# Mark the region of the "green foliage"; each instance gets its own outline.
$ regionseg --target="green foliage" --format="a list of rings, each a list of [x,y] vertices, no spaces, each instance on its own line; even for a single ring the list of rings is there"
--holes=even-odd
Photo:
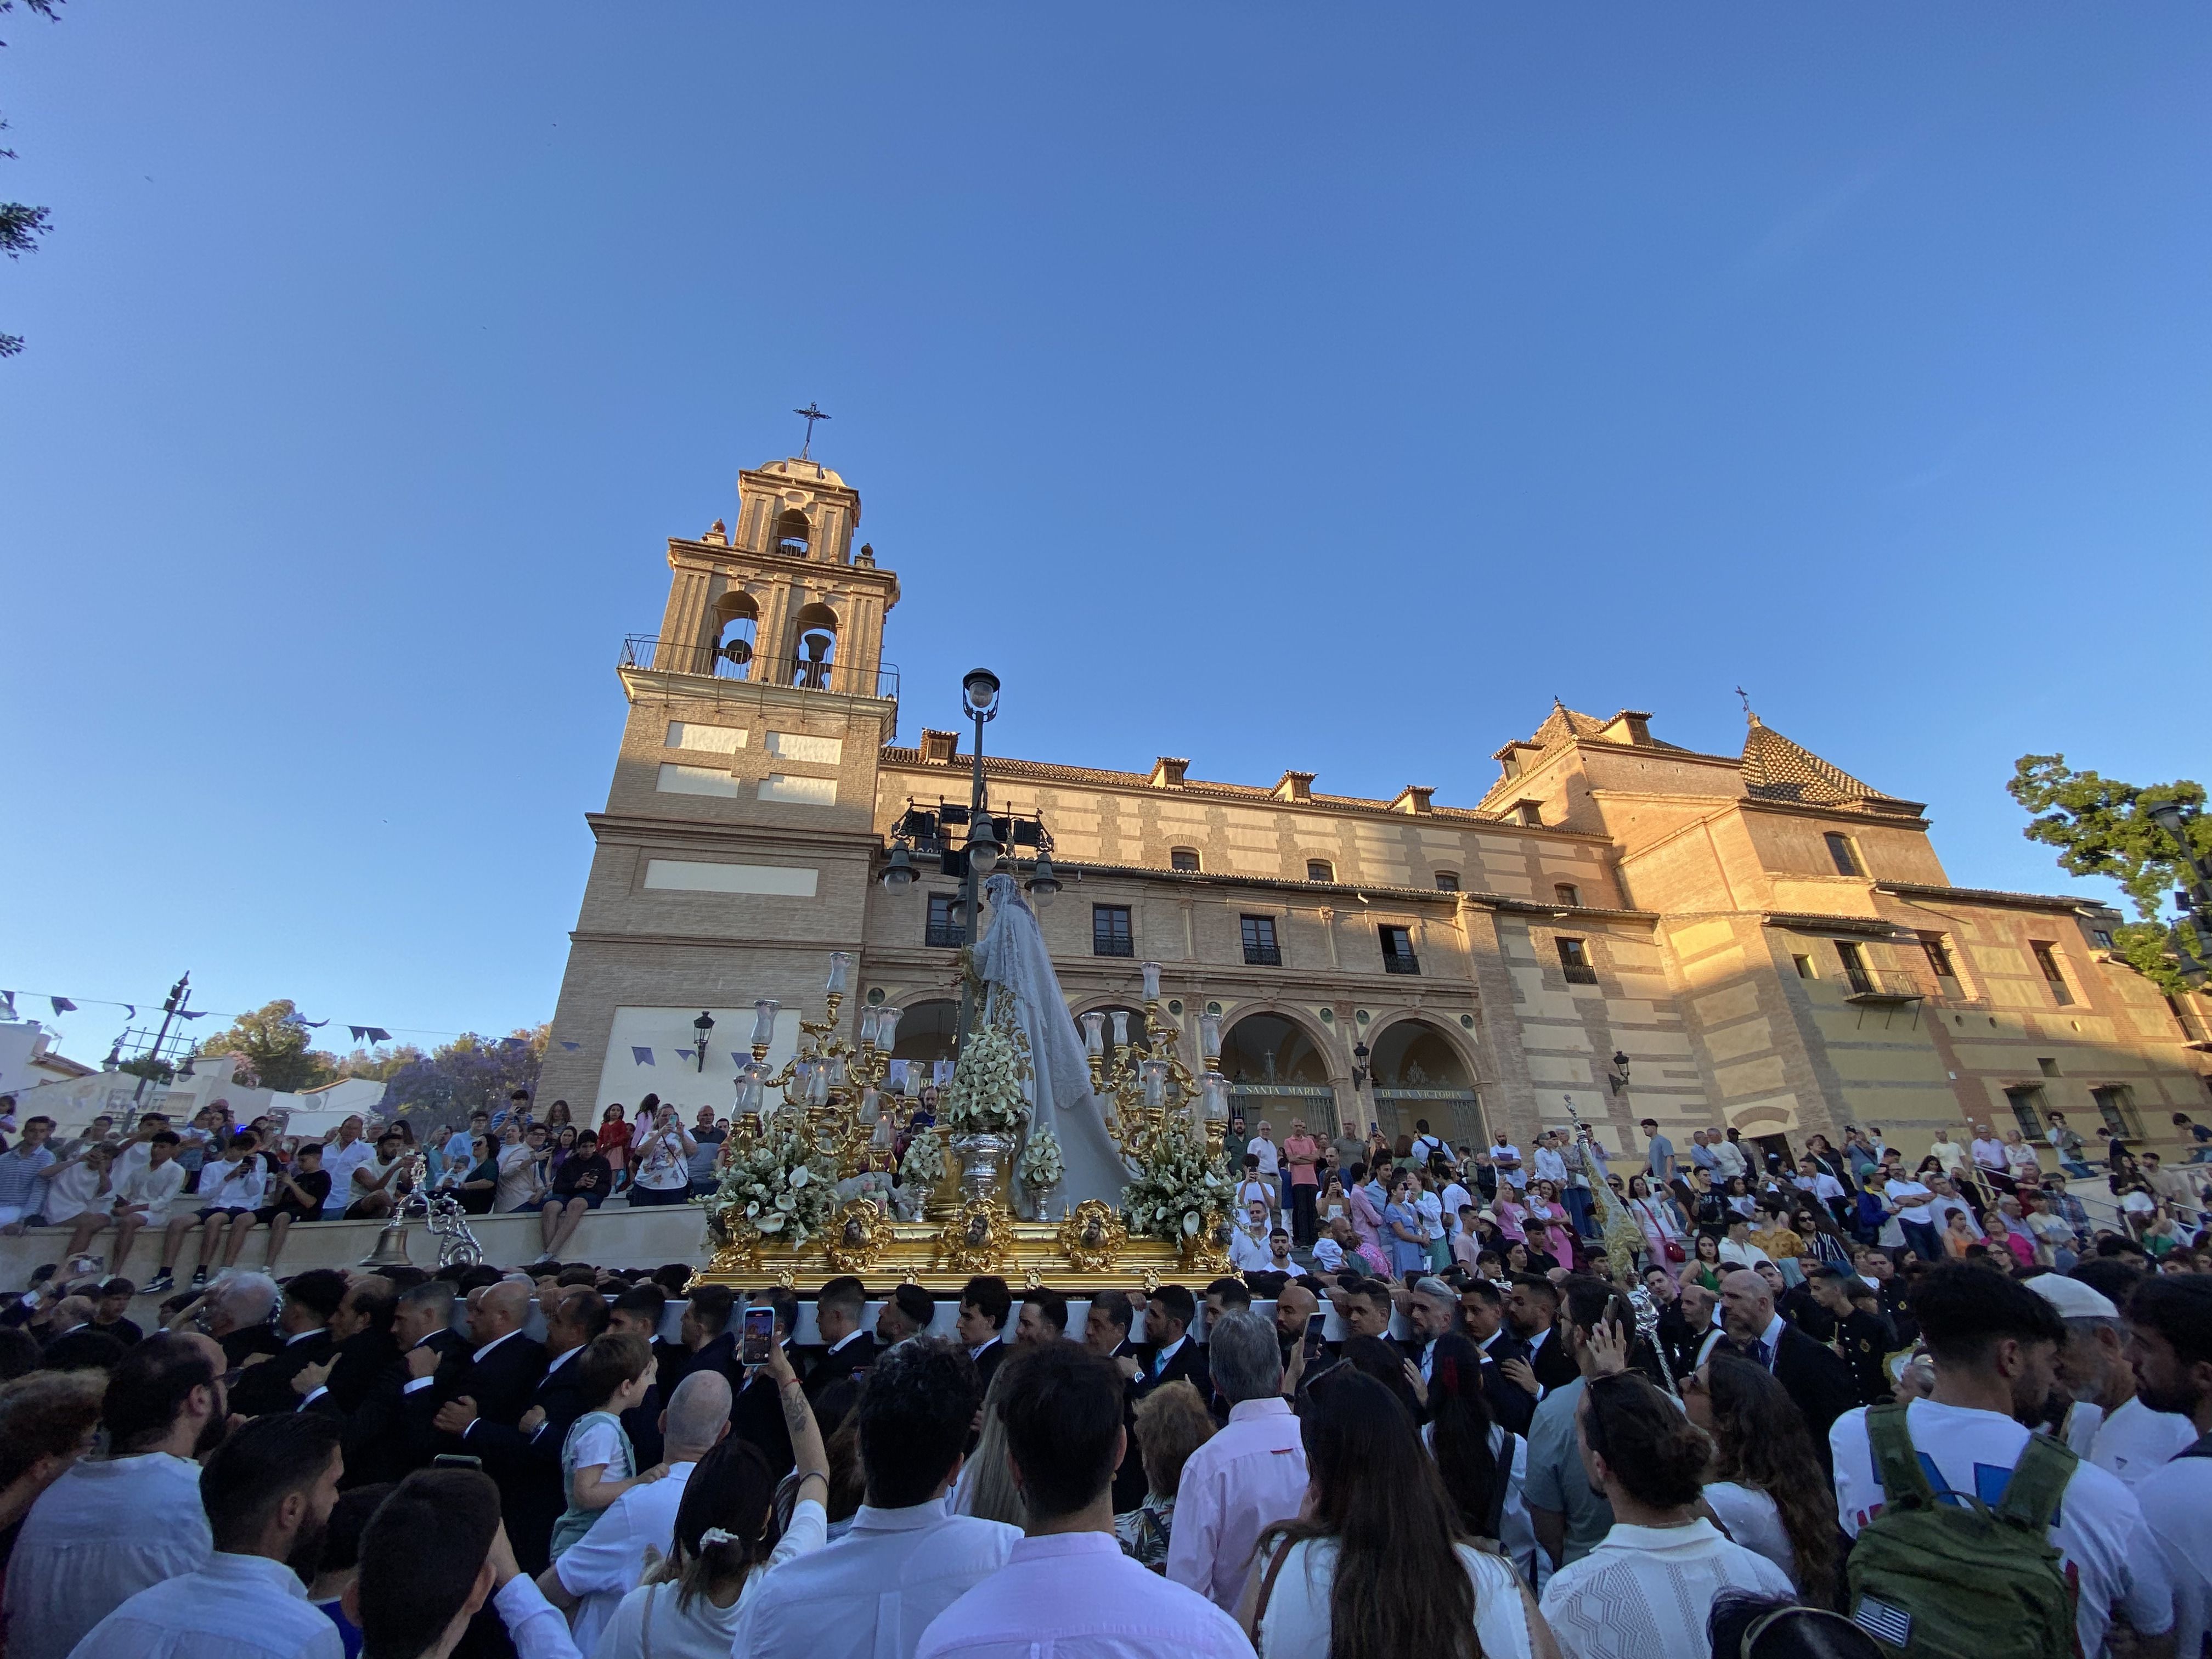
[[[197,1052],[204,1054],[235,1054],[240,1060],[234,1073],[240,1083],[282,1092],[296,1092],[330,1083],[337,1076],[337,1060],[333,1054],[310,1049],[311,1033],[291,1000],[277,1000],[251,1013],[239,1016],[230,1029],[206,1039]]]
[[[0,252],[11,259],[18,259],[22,252],[37,251],[38,240],[47,228],[47,209],[9,202],[0,202]],[[27,9],[54,21],[61,0],[23,0]],[[22,337],[0,331],[0,358],[15,356],[23,349]],[[0,0],[0,15],[13,10],[16,0]],[[15,159],[15,151],[0,148],[0,158]],[[7,122],[0,118],[0,130],[6,129]]]
[[[2195,810],[2185,826],[2191,854],[2212,860],[2212,815],[2203,811],[2207,791],[2191,780],[2142,787],[2069,769],[2062,754],[2021,757],[2008,791],[2035,819],[2022,833],[2028,838],[2057,848],[2059,866],[2071,874],[2112,878],[2127,893],[2141,920],[2113,930],[2118,953],[2169,994],[2186,994],[2191,988],[2175,964],[2177,949],[2200,954],[2190,929],[2171,930],[2160,913],[2166,891],[2192,879],[2182,845],[2151,820],[2148,807],[2170,800]]]
[[[173,1081],[174,1067],[166,1061],[148,1053],[120,1061],[117,1067],[118,1071],[165,1085]]]

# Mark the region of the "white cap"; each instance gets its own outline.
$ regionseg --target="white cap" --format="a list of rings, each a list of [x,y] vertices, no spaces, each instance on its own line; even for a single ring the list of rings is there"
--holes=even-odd
[[[2109,1298],[2084,1282],[2055,1272],[2039,1274],[2026,1281],[2029,1287],[2043,1296],[2063,1318],[2119,1318],[2121,1310]]]

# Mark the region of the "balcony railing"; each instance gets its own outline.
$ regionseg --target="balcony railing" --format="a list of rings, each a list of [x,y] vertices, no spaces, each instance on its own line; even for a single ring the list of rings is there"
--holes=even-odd
[[[1282,960],[1279,946],[1273,944],[1246,943],[1243,946],[1243,960],[1247,965],[1282,966]]]
[[[1394,953],[1384,955],[1382,959],[1385,973],[1399,975],[1419,975],[1419,969],[1417,956],[1412,953]]]
[[[1898,970],[1848,968],[1845,972],[1847,1001],[1869,1004],[1899,1003],[1923,1000],[1927,992],[1915,975]]]
[[[962,923],[955,921],[944,923],[932,922],[926,925],[925,947],[958,949],[965,944],[964,927]]]
[[[1594,986],[1599,982],[1595,969],[1589,964],[1563,963],[1563,974],[1567,983]]]
[[[1092,955],[1100,957],[1133,957],[1133,942],[1130,937],[1099,933],[1094,933]]]
[[[851,672],[836,663],[801,657],[766,657],[661,640],[659,636],[630,635],[624,638],[620,666],[624,669],[821,690],[848,690],[894,701],[899,696],[899,673],[895,665],[884,665],[876,672],[872,692],[851,684]]]

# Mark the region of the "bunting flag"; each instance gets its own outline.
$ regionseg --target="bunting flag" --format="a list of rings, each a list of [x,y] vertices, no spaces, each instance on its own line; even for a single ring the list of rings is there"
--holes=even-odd
[[[48,999],[56,1016],[76,1011],[77,1005],[67,997],[60,996],[52,996]]]
[[[730,1056],[734,1065],[741,1073],[750,1062],[750,1056],[732,1050]]]
[[[135,1005],[125,1005],[126,1020],[135,1018],[137,1014]]]
[[[954,1069],[954,1062],[950,1060],[938,1060],[932,1063],[932,1081],[933,1085],[941,1088],[950,1083]]]
[[[885,1086],[893,1093],[904,1093],[908,1074],[909,1062],[904,1060],[895,1059],[889,1060]]]
[[[206,1017],[210,1011],[187,1011],[180,1010],[176,1012],[176,1018],[185,1020],[194,1020]]]
[[[632,1051],[634,1064],[646,1066],[654,1066],[653,1050],[649,1047],[633,1045]]]
[[[13,991],[0,990],[0,1009],[4,1009],[6,1017],[11,1019],[16,1018]]]
[[[349,1025],[348,1029],[354,1042],[359,1043],[365,1040],[367,1028],[360,1025]]]
[[[331,1023],[328,1018],[321,1021],[307,1021],[302,1018],[297,1022],[308,1029],[321,1029]]]
[[[580,1042],[563,1040],[558,1044],[564,1051],[572,1052],[579,1051],[581,1046]]]
[[[388,1042],[392,1041],[392,1035],[389,1031],[379,1027],[370,1026],[366,1029],[368,1039],[372,1042]]]
[[[676,1052],[679,1059],[687,1061],[694,1060],[695,1051],[690,1048],[679,1048]]]

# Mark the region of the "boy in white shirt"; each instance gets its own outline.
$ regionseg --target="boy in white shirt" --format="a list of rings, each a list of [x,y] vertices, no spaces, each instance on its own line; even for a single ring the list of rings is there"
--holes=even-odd
[[[94,1237],[112,1224],[117,1234],[112,1265],[118,1268],[126,1261],[139,1229],[149,1225],[158,1230],[167,1225],[171,1205],[182,1188],[185,1172],[176,1158],[181,1139],[173,1132],[161,1127],[139,1146],[145,1157],[132,1168],[128,1153],[116,1160],[118,1170],[127,1171],[111,1178],[110,1202],[89,1208],[77,1217],[68,1251],[72,1262],[86,1255]]]
[[[158,1294],[173,1287],[173,1271],[186,1234],[197,1226],[202,1235],[191,1286],[196,1290],[205,1285],[210,1261],[219,1260],[224,1237],[233,1222],[260,1207],[266,1184],[261,1161],[254,1153],[258,1140],[252,1130],[241,1130],[231,1137],[218,1160],[202,1166],[198,1210],[173,1218],[167,1225],[159,1272],[144,1287],[145,1294]]]

